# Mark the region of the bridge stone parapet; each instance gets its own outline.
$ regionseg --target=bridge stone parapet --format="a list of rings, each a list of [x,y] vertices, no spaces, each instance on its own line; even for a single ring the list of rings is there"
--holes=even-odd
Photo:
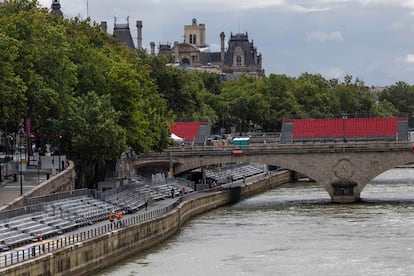
[[[329,194],[333,202],[345,203],[358,201],[362,190],[373,178],[384,172],[397,166],[414,162],[414,155],[408,142],[356,142],[354,143],[324,143],[280,144],[256,146],[250,146],[242,149],[242,154],[234,155],[232,147],[215,148],[207,147],[176,149],[170,149],[165,152],[140,156],[135,160],[131,160],[131,167],[137,167],[161,163],[168,164],[175,174],[215,164],[230,163],[259,163],[282,167],[305,175],[319,183]]]

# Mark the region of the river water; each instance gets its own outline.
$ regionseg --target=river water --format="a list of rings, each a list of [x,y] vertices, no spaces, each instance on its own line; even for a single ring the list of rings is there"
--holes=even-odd
[[[332,204],[327,193],[314,183],[298,183],[290,184],[229,206],[220,208],[202,215],[192,220],[174,237],[159,246],[125,261],[102,272],[97,275],[273,275],[414,275],[414,169],[393,169],[374,179],[363,191],[361,195],[363,202],[349,205]]]

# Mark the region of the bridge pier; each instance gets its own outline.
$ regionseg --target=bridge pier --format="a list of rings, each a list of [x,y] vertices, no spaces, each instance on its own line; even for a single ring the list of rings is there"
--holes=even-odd
[[[350,203],[357,202],[359,199],[360,195],[359,193],[355,193],[354,188],[359,185],[357,185],[357,183],[347,180],[342,180],[332,183],[331,185],[333,189],[333,194],[331,191],[330,195],[332,200],[332,202],[339,203]]]
[[[259,146],[251,145],[243,149],[243,154],[234,156],[232,147],[224,147],[219,151],[213,149],[209,151],[204,147],[198,149],[194,147],[186,149],[172,149],[167,152],[148,154],[139,158],[132,160],[131,168],[160,166],[169,170],[171,175],[207,166],[212,164],[252,162],[271,165],[297,172],[298,175],[292,173],[291,178],[303,174],[316,182],[328,192],[332,202],[343,203],[350,203],[359,201],[362,190],[373,178],[384,172],[397,166],[414,162],[414,156],[411,145],[407,142],[401,141],[395,142],[379,141],[367,142],[333,143],[321,143],[287,144],[263,145]]]

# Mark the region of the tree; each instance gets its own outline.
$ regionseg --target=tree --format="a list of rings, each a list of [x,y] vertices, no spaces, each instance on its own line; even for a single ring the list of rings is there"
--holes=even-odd
[[[14,65],[18,57],[18,41],[3,34],[0,34],[0,99],[1,97],[0,106],[0,127],[11,128],[15,131],[17,127],[17,123],[19,119],[24,112],[25,108],[26,98],[25,93],[27,88],[23,80],[14,71]]]
[[[414,111],[414,87],[404,82],[397,82],[389,87],[388,87],[383,90],[379,95],[379,101],[386,100],[391,103],[400,111],[400,115],[407,116],[411,116]]]
[[[41,10],[37,8],[37,1],[8,1],[0,6],[0,31],[4,37],[1,47],[7,45],[7,53],[3,56],[14,62],[7,69],[8,73],[4,75],[9,79],[2,81],[0,85],[4,85],[4,102],[14,107],[14,110],[3,109],[6,124],[17,126],[17,118],[31,118],[33,125],[40,125],[49,116],[56,117],[65,112],[66,102],[71,100],[74,82],[76,84],[76,73],[74,64],[69,59],[65,30],[62,24],[62,19],[50,16],[45,8]],[[13,82],[13,88],[8,85]]]
[[[234,126],[239,133],[253,130],[258,126],[262,126],[263,122],[266,120],[269,113],[270,105],[265,96],[265,88],[261,82],[246,76],[242,76],[237,80],[226,82],[223,87],[222,92],[219,96],[219,112],[221,112],[220,117],[225,118],[228,116],[228,122],[230,126]]]
[[[299,78],[296,82],[293,88],[293,93],[297,101],[308,116],[315,118],[331,117],[333,115],[330,113],[329,102],[329,97],[326,86],[320,87],[319,83],[314,83],[310,81],[305,78]]]
[[[89,180],[93,183],[98,182],[94,171],[99,171],[101,166],[105,166],[105,161],[117,159],[126,148],[126,132],[122,127],[118,125],[119,115],[112,106],[109,95],[98,96],[95,92],[91,92],[86,95],[76,98],[74,103],[71,107],[69,115],[68,127],[70,131],[71,140],[70,155],[76,159],[80,174],[85,179],[80,179],[81,187],[84,187]],[[93,179],[87,179],[89,175]]]
[[[399,116],[399,110],[391,103],[386,100],[384,100],[377,102],[373,107],[373,116],[376,117],[394,117]]]
[[[266,94],[270,104],[270,110],[268,118],[265,122],[264,127],[265,130],[270,131],[280,130],[283,119],[297,117],[303,117],[303,111],[301,108],[292,92],[293,87],[295,82],[294,78],[289,77],[285,75],[280,75],[272,74],[268,77],[264,77],[262,80],[265,86]]]

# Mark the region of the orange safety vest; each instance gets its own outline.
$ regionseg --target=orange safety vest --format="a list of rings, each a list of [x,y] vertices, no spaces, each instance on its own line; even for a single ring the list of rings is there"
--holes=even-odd
[[[118,211],[118,215],[117,218],[120,219],[123,217],[123,213],[121,210],[119,213]]]
[[[115,217],[114,213],[111,212],[109,216],[109,221],[112,222],[114,221]]]

